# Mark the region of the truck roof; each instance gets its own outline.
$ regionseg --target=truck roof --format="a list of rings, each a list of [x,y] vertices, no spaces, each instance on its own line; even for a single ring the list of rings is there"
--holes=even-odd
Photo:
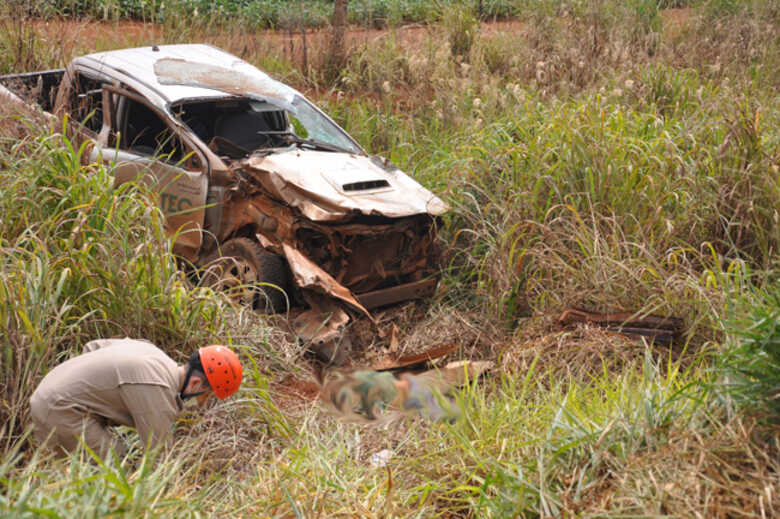
[[[252,65],[233,55],[207,44],[179,44],[141,47],[95,53],[74,59],[74,63],[94,69],[111,77],[110,71],[120,72],[137,84],[132,85],[150,98],[158,97],[163,104],[171,104],[188,99],[202,99],[226,97],[241,94],[240,85],[229,76],[221,85],[218,79],[211,80],[212,76],[219,76],[220,71],[232,73],[245,81],[248,77],[255,86],[259,85],[271,92],[285,92],[288,96],[297,93],[294,89],[275,80]],[[210,76],[205,81],[202,76]]]

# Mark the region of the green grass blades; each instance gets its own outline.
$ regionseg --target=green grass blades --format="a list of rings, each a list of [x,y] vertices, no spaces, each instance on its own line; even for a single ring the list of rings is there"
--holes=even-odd
[[[714,387],[728,399],[740,407],[745,407],[758,411],[771,423],[780,423],[780,296],[775,285],[752,291],[742,296],[734,302],[727,328],[729,334],[724,353],[716,359],[719,376],[718,382]]]

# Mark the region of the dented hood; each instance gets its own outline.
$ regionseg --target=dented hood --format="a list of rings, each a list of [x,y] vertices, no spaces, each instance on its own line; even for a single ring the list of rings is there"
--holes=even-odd
[[[395,218],[421,214],[439,215],[449,209],[444,202],[399,169],[376,158],[345,153],[293,148],[268,155],[253,155],[242,162],[244,169],[264,186],[272,195],[298,209],[308,218],[314,221],[335,221],[357,213]]]

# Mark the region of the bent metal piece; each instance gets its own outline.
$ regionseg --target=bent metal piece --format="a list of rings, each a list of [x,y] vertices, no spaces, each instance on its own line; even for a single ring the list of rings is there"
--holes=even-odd
[[[639,318],[636,313],[623,312],[604,314],[599,314],[577,309],[568,308],[561,315],[558,320],[560,324],[565,326],[577,323],[589,323],[605,328],[606,330],[627,335],[648,337],[661,344],[668,345],[682,333],[684,324],[681,318],[650,315]]]
[[[396,357],[386,356],[374,363],[372,369],[379,371],[390,370],[419,364],[437,359],[453,352],[457,350],[457,344],[449,342],[429,349],[420,353],[400,356]]]
[[[348,304],[366,315],[371,321],[375,323],[373,318],[369,312],[354,298],[351,292],[299,251],[284,242],[283,247],[284,253],[294,277],[297,285],[305,289],[309,289],[328,294]]]
[[[293,320],[293,329],[300,338],[318,347],[326,343],[337,339],[349,321],[349,316],[335,301],[319,294],[313,293],[307,293],[306,298],[311,308],[302,313]]]
[[[438,282],[435,278],[396,286],[390,288],[377,290],[357,295],[356,298],[366,309],[372,309],[380,306],[389,305],[397,302],[428,297],[434,294]]]

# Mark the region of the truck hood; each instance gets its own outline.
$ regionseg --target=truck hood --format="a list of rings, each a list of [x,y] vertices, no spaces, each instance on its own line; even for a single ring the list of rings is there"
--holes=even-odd
[[[298,209],[308,218],[314,221],[339,221],[358,213],[396,218],[420,214],[440,215],[449,209],[445,203],[398,168],[380,158],[336,152],[292,148],[266,155],[256,154],[242,161],[243,168],[263,186],[274,197]]]

